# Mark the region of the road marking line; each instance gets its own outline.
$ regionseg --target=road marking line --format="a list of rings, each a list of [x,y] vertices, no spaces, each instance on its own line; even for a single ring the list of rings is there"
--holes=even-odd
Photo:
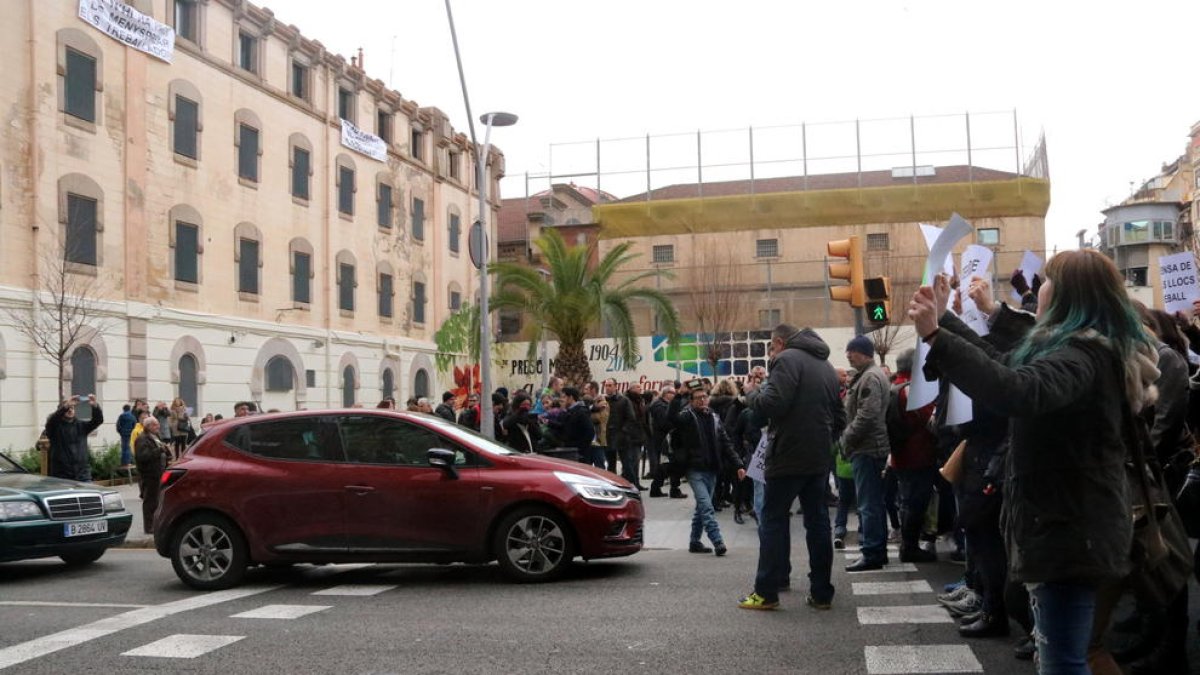
[[[865,646],[864,651],[868,675],[896,675],[946,673],[981,673],[984,669],[968,645],[936,645],[902,646]]]
[[[908,606],[892,606],[858,607],[857,612],[859,623],[865,625],[950,623],[954,622],[946,610],[938,605],[912,605]]]
[[[895,582],[852,582],[852,595],[878,595],[901,594],[933,593],[932,589],[926,580],[910,580]]]
[[[149,605],[133,604],[103,603],[54,602],[44,601],[0,601],[0,606],[29,606],[52,607],[93,608],[114,608],[137,609],[149,607]]]
[[[278,589],[280,585],[247,587],[203,594],[164,604],[136,609],[74,628],[0,649],[0,670],[12,666],[102,637],[179,613],[202,608]]]
[[[372,596],[397,588],[397,585],[346,584],[319,591],[313,592],[312,595],[326,596],[357,596],[361,597]]]
[[[281,605],[273,604],[237,614],[231,615],[231,618],[276,619],[292,620],[331,608],[331,606],[317,605]]]
[[[916,572],[918,571],[914,563],[892,563],[884,566],[883,568],[875,570],[865,570],[848,572],[855,575],[873,573],[889,573]]]
[[[136,656],[166,658],[194,658],[241,640],[246,636],[217,635],[175,634],[137,648],[121,653],[125,656]]]

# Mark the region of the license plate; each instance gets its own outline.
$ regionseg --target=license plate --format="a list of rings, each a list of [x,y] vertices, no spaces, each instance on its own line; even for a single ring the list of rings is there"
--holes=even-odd
[[[64,524],[64,535],[67,537],[72,537],[104,533],[108,531],[108,522],[104,520],[97,521],[75,522]]]

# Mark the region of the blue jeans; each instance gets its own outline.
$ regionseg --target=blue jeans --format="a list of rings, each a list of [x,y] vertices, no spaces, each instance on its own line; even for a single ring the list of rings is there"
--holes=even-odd
[[[1030,602],[1035,624],[1033,635],[1037,647],[1040,675],[1088,675],[1087,654],[1091,637],[1096,601],[1096,590],[1090,587],[1061,583],[1029,584]]]
[[[834,537],[844,538],[847,533],[849,511],[856,504],[855,486],[853,478],[836,478],[838,490],[838,505],[835,516],[834,531]],[[862,531],[862,520],[859,516],[858,532],[861,537]]]
[[[692,521],[690,544],[700,544],[702,531],[707,532],[709,538],[715,547],[723,545],[723,539],[716,519],[712,501],[712,496],[716,481],[716,472],[693,470],[688,469],[687,474],[687,479],[695,499],[695,508]]]
[[[601,469],[606,469],[605,446],[590,445],[586,456],[580,459],[585,463]]]
[[[753,487],[753,494],[752,501],[754,513],[759,517],[759,523],[761,523],[761,515],[763,511],[764,499],[764,494],[765,484],[752,479]]]
[[[852,457],[859,517],[862,530],[862,538],[860,544],[863,559],[872,563],[881,563],[887,560],[886,544],[887,534],[887,515],[884,505],[885,487],[882,475],[886,462],[885,457],[872,457],[860,454]]]
[[[810,593],[815,600],[822,603],[831,602],[834,592],[831,577],[833,554],[830,523],[826,496],[827,474],[821,474],[767,479],[763,508],[759,516],[760,550],[754,591],[769,602],[777,602],[780,585],[790,574],[790,519],[788,513],[791,503],[799,497],[803,516],[810,567]]]
[[[900,504],[900,528],[903,546],[917,548],[923,530],[925,519],[933,494],[936,469],[930,467],[915,469],[900,469],[895,471],[898,482],[898,493]]]
[[[120,445],[121,449],[120,454],[121,459],[120,460],[122,466],[130,465],[133,463],[132,458],[132,453],[130,443],[130,437],[126,436],[121,436]]]

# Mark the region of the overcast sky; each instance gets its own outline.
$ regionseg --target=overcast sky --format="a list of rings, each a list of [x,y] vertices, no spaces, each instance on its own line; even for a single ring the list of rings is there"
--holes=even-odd
[[[1190,126],[1200,120],[1200,85],[1192,36],[1200,22],[1200,1],[1070,3],[1050,1],[860,0],[856,2],[659,0],[451,0],[474,114],[501,109],[521,116],[518,125],[493,132],[493,141],[505,151],[509,176],[502,185],[505,198],[525,194],[523,174],[594,168],[594,145],[555,146],[567,142],[732,129],[737,133],[705,135],[704,163],[739,162],[748,147],[746,128],[754,125],[756,161],[798,157],[798,128],[769,130],[772,126],[829,121],[1009,111],[1000,116],[973,116],[973,145],[1009,148],[976,155],[976,162],[1007,170],[1015,168],[1011,110],[1017,110],[1023,154],[1027,156],[1042,130],[1047,137],[1053,201],[1047,220],[1047,247],[1070,247],[1079,228],[1095,231],[1101,212],[1184,152]],[[265,3],[280,19],[346,57],[363,47],[368,74],[389,83],[408,99],[445,110],[458,130],[468,129],[443,0],[274,0]],[[809,154],[853,152],[853,125],[808,127]],[[695,135],[654,141],[654,167],[695,165]],[[965,146],[951,138],[963,121],[947,117],[918,123],[918,149]],[[601,145],[605,172],[644,165],[644,140]],[[908,122],[872,124],[870,143],[888,150],[908,148]],[[642,178],[606,178],[601,186],[625,197],[645,186]],[[696,180],[692,171],[655,174],[655,184]],[[918,164],[965,163],[965,157],[922,155]],[[705,170],[705,179],[742,177],[733,168]],[[756,170],[800,174],[799,165],[779,164]],[[888,157],[874,160],[890,167],[912,160]]]

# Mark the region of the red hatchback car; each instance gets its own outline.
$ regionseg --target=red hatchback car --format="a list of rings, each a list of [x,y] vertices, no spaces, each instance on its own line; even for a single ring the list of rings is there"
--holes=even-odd
[[[170,558],[180,580],[197,589],[222,589],[238,584],[250,564],[377,562],[497,562],[507,577],[520,582],[548,581],[562,575],[575,556],[591,559],[632,555],[641,549],[644,510],[637,491],[626,481],[610,473],[572,461],[519,453],[434,416],[379,410],[334,410],[270,414],[230,420],[204,433],[163,476],[160,503],[153,523],[158,554]]]

